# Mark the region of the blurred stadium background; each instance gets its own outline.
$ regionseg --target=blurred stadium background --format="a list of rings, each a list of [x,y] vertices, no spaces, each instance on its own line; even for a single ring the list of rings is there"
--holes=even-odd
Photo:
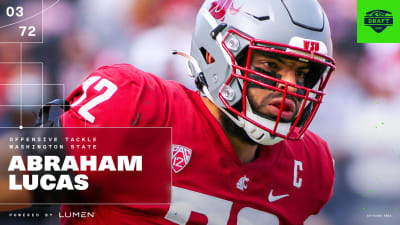
[[[335,161],[336,177],[334,194],[332,199],[318,216],[314,216],[307,221],[305,225],[400,225],[400,135],[398,129],[400,122],[400,44],[356,44],[356,0],[320,0],[330,20],[334,45],[334,57],[337,62],[337,68],[328,84],[325,101],[310,128],[328,141]],[[22,50],[22,62],[43,62],[43,66],[34,64],[25,66],[22,70],[24,82],[42,84],[42,69],[45,84],[64,84],[46,86],[45,101],[57,97],[64,97],[80,84],[90,72],[103,65],[118,63],[130,63],[141,69],[155,74],[164,78],[176,80],[194,90],[194,80],[186,75],[185,59],[170,55],[170,50],[177,49],[189,53],[191,36],[196,13],[203,0],[61,0],[43,14],[44,44],[24,44]],[[20,108],[15,106],[21,104],[17,94],[20,87],[13,85],[0,85],[0,127],[19,125]],[[20,45],[0,43],[0,84],[18,83],[22,72],[11,64],[5,62],[20,62]],[[10,218],[7,213],[1,213],[0,224],[58,224],[58,217],[35,219]],[[41,89],[34,85],[24,90],[27,94],[22,101],[28,105],[40,104],[36,97],[42,95]],[[24,125],[29,125],[37,108],[28,106],[22,108]],[[39,8],[39,1],[19,0],[20,4],[27,8]],[[49,208],[31,208],[26,212],[59,212],[57,207]],[[53,5],[57,0],[44,0],[44,8]],[[8,36],[7,32],[0,28],[0,36]],[[8,1],[1,1],[0,6],[6,5]],[[0,17],[3,22],[8,18]],[[379,218],[370,215],[382,215]]]

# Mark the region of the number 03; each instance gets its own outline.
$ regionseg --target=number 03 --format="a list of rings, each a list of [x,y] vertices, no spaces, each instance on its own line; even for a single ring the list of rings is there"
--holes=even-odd
[[[84,93],[82,95],[77,101],[70,105],[73,107],[80,105],[87,97],[87,90],[95,83],[99,80],[100,80],[95,86],[94,87],[95,90],[99,92],[104,88],[106,88],[106,90],[101,94],[92,99],[85,104],[81,106],[78,112],[82,117],[91,123],[94,123],[95,119],[95,117],[88,111],[90,110],[98,105],[103,102],[106,101],[112,97],[118,89],[116,85],[110,81],[104,78],[101,81],[99,76],[94,76],[89,78],[82,84],[82,88]]]

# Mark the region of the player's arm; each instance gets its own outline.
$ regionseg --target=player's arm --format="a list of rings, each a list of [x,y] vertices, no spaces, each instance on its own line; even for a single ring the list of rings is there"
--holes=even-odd
[[[143,127],[150,126],[162,126],[166,119],[165,113],[160,113],[160,109],[165,110],[167,104],[165,96],[165,92],[164,81],[152,75],[139,70],[130,65],[122,64],[99,68],[86,78],[85,81],[68,96],[67,101],[70,105],[70,110],[61,116],[62,127],[126,127],[139,126]]]
[[[141,97],[146,101],[148,100],[142,96],[146,91],[149,85],[145,80],[146,74],[132,67],[124,65],[118,66],[104,67],[94,72],[68,97],[67,102],[62,104],[70,104],[70,109],[61,115],[58,106],[53,106],[45,107],[39,115],[44,119],[39,122],[47,126],[60,126],[62,120],[65,127],[114,126],[130,126],[135,119],[132,115],[135,115],[136,108],[146,105],[146,107],[151,107],[151,104],[141,104]],[[9,190],[8,166],[0,170],[5,173],[0,175],[0,203],[15,203],[17,202],[30,203],[42,197],[36,193],[24,190],[18,191],[13,191]],[[7,211],[31,206],[29,205],[10,205],[1,207],[0,210]],[[11,151],[2,151],[3,154],[10,153],[9,157],[1,157],[0,161],[5,160],[0,165],[8,165],[11,158]],[[153,90],[159,90],[155,83],[151,83]],[[156,114],[151,110],[146,109],[147,115]],[[54,116],[51,111],[57,111]],[[2,146],[8,146],[5,139],[5,145]],[[59,101],[54,104],[60,105]],[[52,193],[47,193],[45,197]]]

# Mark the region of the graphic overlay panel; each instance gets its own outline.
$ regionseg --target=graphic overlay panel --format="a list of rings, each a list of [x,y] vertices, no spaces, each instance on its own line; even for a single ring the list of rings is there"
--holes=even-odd
[[[357,3],[357,43],[400,43],[400,25],[399,21],[400,17],[400,6],[397,1],[393,0],[380,1],[366,0],[358,0]]]
[[[13,135],[7,136],[8,141],[0,147],[10,152],[10,160],[3,160],[1,175],[8,177],[10,192],[17,192],[23,190],[31,191],[34,197],[33,204],[159,204],[170,203],[171,173],[171,128],[39,128],[33,129],[13,130]],[[0,205],[17,204],[23,204],[27,202],[11,201],[13,202],[1,202]]]
[[[0,4],[0,31],[3,35],[0,35],[0,43],[43,43],[43,34],[42,30],[43,26],[43,0],[15,0],[13,1],[6,1],[6,3]]]
[[[63,99],[64,95],[63,91],[65,87],[61,84],[50,84],[46,82],[43,72],[43,63],[39,62],[0,62],[0,71],[2,71],[3,75],[0,80],[0,115],[4,116],[0,121],[0,127],[4,128],[24,126],[25,127],[34,127],[35,121],[37,114],[44,104],[55,99]]]

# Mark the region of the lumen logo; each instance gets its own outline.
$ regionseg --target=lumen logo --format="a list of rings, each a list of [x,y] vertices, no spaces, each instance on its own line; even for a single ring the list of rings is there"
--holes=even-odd
[[[364,17],[364,25],[366,26],[370,26],[375,32],[380,33],[386,29],[386,27],[394,25],[393,24],[393,17],[391,12],[383,10],[374,10],[367,12],[365,16]]]

